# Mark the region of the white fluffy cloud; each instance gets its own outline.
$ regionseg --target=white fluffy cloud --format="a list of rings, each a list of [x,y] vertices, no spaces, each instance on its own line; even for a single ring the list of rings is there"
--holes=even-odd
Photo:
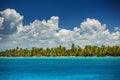
[[[114,27],[115,32],[116,31],[120,31],[120,27]]]
[[[22,19],[23,21],[23,16],[22,16],[13,9],[7,9],[5,10],[0,12],[1,17],[0,18],[0,48],[2,49],[12,48],[18,46],[25,48],[31,48],[32,46],[39,47],[45,47],[43,48],[50,47],[55,47],[61,45],[65,46],[69,48],[73,42],[74,43],[82,47],[83,47],[86,45],[95,45],[99,46],[103,44],[106,45],[120,45],[120,32],[118,27],[115,27],[115,32],[109,32],[105,24],[101,24],[98,20],[88,18],[84,21],[81,23],[79,27],[75,27],[73,30],[61,29],[59,27],[59,17],[55,16],[53,16],[49,19],[51,20],[45,20],[43,19],[42,21],[38,20],[34,20],[33,22],[28,25],[23,26]]]
[[[16,31],[18,26],[21,24],[22,24],[23,16],[22,16],[13,9],[7,9],[5,10],[0,12],[1,17],[0,18],[0,34],[11,34]]]
[[[0,16],[0,29],[3,29],[2,25],[3,25],[4,18],[1,18]]]
[[[89,34],[89,35],[93,34],[97,32],[101,32],[105,30],[106,26],[105,24],[102,25],[98,20],[92,19],[87,18],[86,21],[82,22],[80,26],[81,27],[80,30],[82,34]]]

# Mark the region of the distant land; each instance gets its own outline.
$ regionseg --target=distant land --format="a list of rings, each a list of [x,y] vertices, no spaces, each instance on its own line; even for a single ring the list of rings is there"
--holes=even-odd
[[[65,47],[60,45],[59,47],[51,48],[45,48],[47,49],[42,48],[32,47],[32,49],[27,49],[27,48],[25,49],[17,47],[16,48],[3,51],[0,52],[0,57],[44,57],[42,56],[49,57],[60,57],[64,56],[68,57],[66,56],[71,57],[73,56],[78,57],[85,57],[92,56],[90,57],[95,56],[100,57],[104,56],[102,57],[107,56],[113,56],[117,57],[115,56],[120,56],[120,46],[105,46],[103,45],[99,47],[97,46],[86,45],[84,48],[82,48],[79,46],[75,46],[75,44],[72,44],[70,49],[68,49]]]

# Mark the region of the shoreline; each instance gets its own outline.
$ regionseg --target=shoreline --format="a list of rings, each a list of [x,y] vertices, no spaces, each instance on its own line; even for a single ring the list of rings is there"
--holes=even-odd
[[[39,59],[37,58],[41,59],[39,58],[43,59],[41,58],[47,58],[45,59],[49,58],[53,59],[51,58],[59,58],[57,59],[66,58],[76,58],[74,59],[81,58],[87,58],[85,59],[90,58],[120,58],[120,56],[114,56],[116,57],[112,56],[105,56],[103,57],[99,56],[101,57],[94,56],[90,57],[92,56],[88,57],[90,56],[86,57],[82,56],[81,57],[71,56],[67,56],[55,57],[49,57],[44,56],[40,57],[0,57],[0,59],[3,58],[21,58],[22,59],[27,58],[36,59],[34,58]]]

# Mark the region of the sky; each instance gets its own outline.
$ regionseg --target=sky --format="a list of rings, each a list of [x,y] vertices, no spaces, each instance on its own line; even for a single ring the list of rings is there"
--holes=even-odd
[[[56,47],[60,45],[61,45],[65,46],[69,48],[72,43],[74,43],[79,46],[83,47],[86,45],[94,45],[99,46],[103,44],[106,45],[120,45],[120,0],[1,0],[0,5],[0,50],[3,50],[13,48],[17,46],[24,48],[31,48],[32,46],[45,48],[48,47]]]

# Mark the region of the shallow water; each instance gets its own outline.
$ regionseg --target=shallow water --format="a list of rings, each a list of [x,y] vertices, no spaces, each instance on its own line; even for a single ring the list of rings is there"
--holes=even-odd
[[[0,80],[120,80],[120,76],[119,78],[120,72],[120,58],[0,58]]]

